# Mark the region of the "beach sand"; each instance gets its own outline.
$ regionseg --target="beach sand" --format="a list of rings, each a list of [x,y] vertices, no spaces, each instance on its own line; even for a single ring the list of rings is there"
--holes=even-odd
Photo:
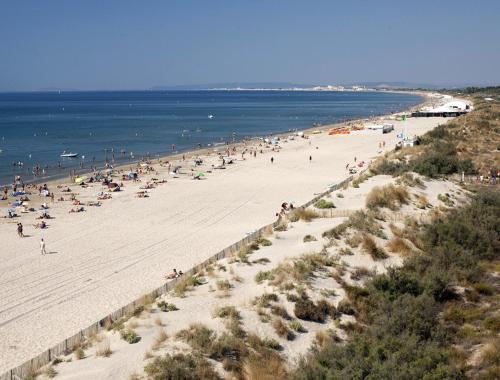
[[[141,183],[126,182],[123,191],[113,194],[113,199],[103,201],[102,207],[86,207],[86,212],[70,214],[71,202],[56,202],[49,210],[54,219],[48,221],[49,228],[44,231],[30,227],[35,222],[33,213],[12,220],[0,219],[1,260],[0,265],[0,335],[2,339],[0,373],[18,365],[163,283],[165,274],[174,268],[185,270],[206,259],[256,229],[273,221],[282,201],[300,205],[347,176],[346,163],[353,164],[354,157],[367,163],[385,150],[379,148],[379,142],[386,141],[385,152],[394,149],[396,132],[384,135],[329,136],[325,133],[310,135],[309,139],[296,139],[283,144],[279,154],[266,149],[263,154],[241,160],[241,154],[235,155],[236,163],[223,170],[215,170],[200,181],[195,181],[187,174],[172,179],[165,167],[156,166],[159,172],[143,176]],[[409,119],[404,122],[392,121],[397,132],[404,126],[408,135],[421,134],[448,120],[444,118]],[[151,176],[169,181],[151,190],[148,198],[137,198],[136,193]],[[100,183],[86,189],[72,187],[81,201],[96,200],[95,194],[103,189]],[[16,224],[20,220],[25,226],[25,238],[17,237]],[[46,240],[48,255],[40,255],[39,244],[41,236]],[[42,201],[34,194],[32,204]],[[204,161],[218,163],[213,156]]]

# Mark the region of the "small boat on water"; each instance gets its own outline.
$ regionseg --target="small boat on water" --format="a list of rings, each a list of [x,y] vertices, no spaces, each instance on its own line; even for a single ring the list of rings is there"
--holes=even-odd
[[[60,157],[67,158],[75,158],[80,154],[76,153],[67,153],[65,150],[60,156]]]
[[[214,119],[215,118],[214,115],[210,114],[208,115],[208,119]]]

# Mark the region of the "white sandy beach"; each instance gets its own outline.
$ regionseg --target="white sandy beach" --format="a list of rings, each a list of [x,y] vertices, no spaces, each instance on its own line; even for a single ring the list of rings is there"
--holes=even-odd
[[[86,212],[69,214],[70,202],[56,202],[49,210],[54,219],[48,221],[49,228],[43,231],[30,227],[35,221],[32,213],[12,220],[0,219],[0,335],[2,339],[0,373],[18,365],[163,283],[165,274],[174,268],[186,270],[243,237],[247,233],[273,221],[281,203],[288,202],[300,205],[347,176],[345,166],[354,160],[368,162],[381,153],[378,144],[385,140],[387,151],[393,149],[397,133],[404,125],[408,135],[422,134],[447,120],[443,118],[411,118],[404,122],[393,121],[396,131],[386,135],[330,136],[324,133],[280,144],[283,149],[278,153],[267,150],[255,158],[248,155],[244,161],[238,153],[236,163],[223,170],[215,170],[199,182],[184,174],[175,179],[168,175],[166,168],[157,166],[159,174],[144,175],[141,183],[126,182],[123,191],[113,194],[113,199],[103,201],[102,207],[86,207]],[[152,177],[169,181],[151,190],[148,198],[135,198],[136,190]],[[82,201],[95,200],[95,194],[103,189],[100,183],[86,189],[71,187]],[[41,236],[46,240],[48,255],[40,256],[39,243]],[[17,237],[16,224],[20,220],[25,226],[25,238]],[[38,195],[32,195],[33,199],[39,202]]]

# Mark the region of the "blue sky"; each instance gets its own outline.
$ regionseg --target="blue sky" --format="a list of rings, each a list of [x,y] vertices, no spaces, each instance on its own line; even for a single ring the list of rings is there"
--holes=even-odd
[[[0,91],[28,91],[46,88],[101,89],[143,89],[155,86],[227,82],[284,82],[326,84],[371,81],[401,81],[438,84],[500,84],[500,0],[385,1],[216,1],[174,1],[82,0],[18,1],[0,0]]]

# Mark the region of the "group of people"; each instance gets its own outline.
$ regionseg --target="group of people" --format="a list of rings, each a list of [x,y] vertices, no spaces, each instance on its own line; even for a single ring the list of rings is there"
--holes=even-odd
[[[166,279],[172,279],[177,278],[183,275],[183,273],[182,271],[178,271],[174,268],[173,270],[174,271],[164,277],[166,277]]]
[[[282,202],[280,210],[276,213],[276,215],[279,219],[280,218],[284,217],[287,213],[294,210],[294,206],[293,203]]]
[[[500,169],[497,171],[492,170],[490,174],[491,175],[480,175],[476,177],[476,183],[481,184],[485,184],[496,185],[500,178]]]

